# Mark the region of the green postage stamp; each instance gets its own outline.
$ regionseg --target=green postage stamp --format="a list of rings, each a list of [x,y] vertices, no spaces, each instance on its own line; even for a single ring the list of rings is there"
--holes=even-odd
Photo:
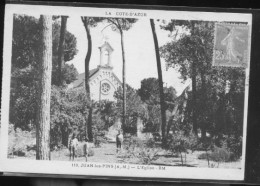
[[[213,66],[221,66],[236,67],[240,67],[247,68],[248,66],[249,61],[248,57],[249,47],[250,30],[248,25],[236,24],[220,23],[216,23],[215,26],[214,49],[213,47]]]

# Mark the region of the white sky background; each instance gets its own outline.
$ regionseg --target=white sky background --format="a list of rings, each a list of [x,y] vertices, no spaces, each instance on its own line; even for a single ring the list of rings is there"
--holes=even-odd
[[[139,19],[130,30],[124,32],[124,40],[126,64],[126,82],[131,86],[136,89],[140,88],[142,79],[153,77],[159,78],[158,77],[156,59],[154,47],[154,43],[149,19]],[[100,23],[97,27],[91,28],[92,42],[92,52],[90,64],[90,69],[96,68],[99,65],[100,55],[98,47],[102,45],[106,36],[107,40],[113,48],[112,59],[113,71],[122,82],[122,63],[121,40],[120,34],[114,31],[108,26],[102,33],[101,31],[108,23]],[[80,17],[78,16],[69,16],[67,23],[67,30],[73,34],[74,34],[77,39],[78,54],[68,63],[72,63],[77,69],[79,73],[83,73],[85,68],[84,62],[87,51],[87,39],[86,32]],[[166,71],[164,59],[161,59],[163,77],[163,81],[167,83],[167,87],[172,86],[179,92],[183,86],[179,78],[180,74],[176,70],[172,69]],[[161,46],[172,39],[168,37],[169,32],[160,29],[157,22],[155,21],[159,46]]]

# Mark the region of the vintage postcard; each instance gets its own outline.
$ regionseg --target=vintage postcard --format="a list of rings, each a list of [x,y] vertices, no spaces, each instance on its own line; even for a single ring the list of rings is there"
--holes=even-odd
[[[94,176],[155,179],[157,178],[174,179],[233,180],[244,181],[248,98],[252,15],[244,13],[184,11],[128,8],[94,7],[81,7],[7,4],[5,11],[3,68],[0,147],[0,167],[3,172],[54,174],[73,176]]]

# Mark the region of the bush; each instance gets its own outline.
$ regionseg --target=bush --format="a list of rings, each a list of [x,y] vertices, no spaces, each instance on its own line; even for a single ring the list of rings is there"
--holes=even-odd
[[[155,143],[156,142],[152,139],[151,139],[144,141],[137,137],[128,137],[124,142],[125,145],[124,146],[126,150],[125,153],[125,155],[122,155],[126,158],[130,158],[133,157],[138,159],[140,161],[137,163],[148,165],[152,163],[152,161],[154,161],[158,159],[159,157],[157,156],[160,149],[156,148]]]
[[[79,144],[76,151],[76,156],[79,157],[85,157],[85,151],[84,153],[85,147],[84,146],[85,142],[79,142]],[[94,150],[92,148],[88,148],[88,156],[94,156]]]
[[[103,143],[107,143],[107,141],[104,135],[95,135],[94,138],[94,143],[95,147],[98,147],[96,148],[101,147],[102,142]]]
[[[136,151],[137,155],[136,156],[139,160],[141,164],[150,165],[152,162],[153,161],[157,160],[159,157],[157,156],[159,151],[158,149],[148,148],[139,148],[138,150],[140,151]]]
[[[212,152],[207,153],[203,153],[198,156],[198,159],[206,159],[217,162],[227,162],[232,161],[232,157],[233,157],[231,152],[227,149],[223,147],[221,148],[215,146]]]
[[[184,134],[184,131],[178,131],[173,134],[167,139],[167,143],[166,147],[173,153],[177,153],[181,158],[181,160],[182,166],[184,162],[183,161],[182,153],[188,153],[188,150],[192,150],[196,149],[198,142],[198,140],[196,136],[192,133],[191,133],[187,135]],[[186,157],[185,160],[186,162]]]
[[[89,148],[88,151],[88,157],[93,156],[94,156],[94,150],[91,148]]]
[[[153,133],[153,137],[155,141],[161,141],[161,137],[160,133],[156,132],[157,133]]]
[[[134,149],[139,147],[143,147],[144,143],[143,142],[140,138],[133,136],[128,136],[130,137],[125,137],[124,142],[123,140],[123,145],[125,149],[129,151],[133,151]]]
[[[156,140],[154,139],[148,139],[145,143],[146,147],[151,148],[156,148]]]
[[[223,147],[229,150],[232,154],[231,158],[232,160],[236,160],[239,159],[242,154],[242,138],[241,136],[239,137],[234,136],[236,135],[232,135],[228,136],[224,136],[224,138],[221,142],[222,147]]]
[[[231,160],[230,157],[231,159],[231,152],[228,152],[230,151],[226,149],[222,147],[223,148],[215,147],[213,151],[210,155],[211,160],[218,162],[227,162]]]
[[[190,135],[185,135],[183,131],[178,131],[171,135],[167,140],[167,147],[174,153],[187,153],[188,150],[192,150],[192,151],[197,147],[198,141],[197,137],[192,133],[188,134]]]
[[[28,150],[33,149],[35,148],[36,144],[36,139],[35,132],[24,131],[19,128],[14,129],[14,125],[13,124],[9,124],[9,131],[8,135],[9,139],[8,146],[8,154],[10,155],[25,156]]]
[[[85,150],[84,145],[86,143],[82,142],[79,142],[78,146],[76,150],[76,156],[79,157],[84,157],[85,155],[84,148]]]

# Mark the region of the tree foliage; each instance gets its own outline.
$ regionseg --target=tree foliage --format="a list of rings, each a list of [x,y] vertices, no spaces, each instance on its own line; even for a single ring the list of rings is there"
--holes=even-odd
[[[36,96],[38,73],[36,68],[39,61],[39,49],[40,29],[39,20],[34,17],[23,15],[15,15],[13,17],[13,31],[12,52],[11,85],[10,110],[10,122],[23,130],[29,130],[30,126],[35,124]],[[57,58],[60,26],[58,20],[53,20],[53,29],[52,31],[53,35],[52,50],[53,54],[52,63],[53,67],[52,76],[52,84],[57,84],[58,78],[56,73],[57,69]],[[65,57],[64,55],[65,62],[71,60],[77,53],[75,36],[68,32],[65,33]],[[66,64],[62,71],[62,76],[67,83],[74,81],[79,74],[73,65]]]
[[[145,103],[152,104],[159,104],[160,100],[159,91],[159,83],[157,78],[146,78],[148,79],[143,79],[141,82],[141,87],[138,91],[138,93],[140,97]],[[165,87],[163,88],[164,92],[165,101],[172,101],[177,97],[176,94],[177,94],[176,90],[172,87],[171,86],[169,87]]]
[[[135,134],[137,130],[137,124],[138,118],[142,119],[146,117],[147,115],[146,109],[144,104],[142,103],[141,99],[137,93],[137,91],[128,85],[127,84],[126,99],[126,124],[127,125],[123,126],[123,131],[129,133]],[[123,101],[123,92],[121,87],[115,92],[114,97],[115,97],[117,101],[116,106],[117,115],[118,117],[122,117],[122,113]]]
[[[85,128],[86,118],[88,113],[87,111],[90,104],[90,100],[88,99],[84,90],[82,89],[77,89],[67,90],[61,87],[54,86],[52,87],[51,108],[51,138],[52,146],[62,146],[60,145],[68,146],[68,141],[70,134],[74,132],[78,134],[80,138],[85,135]]]
[[[113,31],[114,31],[120,32],[127,31],[133,26],[133,24],[137,22],[139,20],[132,18],[107,18],[107,21],[113,25],[111,27]]]
[[[158,79],[156,78],[146,78],[148,79],[143,79],[141,82],[141,87],[138,91],[139,95],[144,102],[150,101],[155,102],[159,102],[159,86]]]
[[[161,52],[161,56],[165,59],[168,68],[177,68],[184,80],[192,77],[192,89],[196,88],[191,92],[197,96],[190,95],[188,101],[185,117],[186,121],[192,123],[195,121],[190,116],[195,114],[196,120],[199,125],[198,127],[201,131],[203,139],[206,137],[206,132],[210,133],[212,137],[214,136],[218,145],[224,134],[225,135],[235,135],[238,143],[242,134],[243,118],[244,90],[245,74],[244,70],[240,68],[218,67],[212,66],[213,43],[214,33],[214,22],[196,21],[186,21],[172,20],[161,28],[171,32],[173,36],[173,40],[160,48]],[[186,30],[180,34],[178,38],[175,36],[179,29]],[[192,111],[195,103],[196,112]]]
[[[160,102],[159,87],[159,83],[157,78],[146,78],[148,79],[143,79],[141,82],[141,88],[138,90],[138,94],[146,106],[147,113],[147,117],[144,118],[144,121],[145,131],[154,132],[158,132],[160,131],[161,123],[161,117]],[[173,103],[176,98],[176,90],[172,87],[165,87],[163,88],[164,92],[165,104],[165,108],[167,109],[166,115],[168,115],[167,113],[169,113],[172,106],[167,103]],[[169,119],[169,117],[167,117],[167,122]]]
[[[55,85],[60,85],[59,80],[60,82],[59,75],[60,75],[61,80],[67,84],[71,83],[72,82],[77,79],[78,73],[76,69],[73,64],[67,64],[65,63],[71,60],[72,60],[77,53],[78,52],[77,47],[77,41],[75,36],[69,32],[67,30],[65,33],[63,51],[63,55],[64,55],[63,59],[64,61],[61,70],[61,74],[57,72],[59,72],[59,60],[58,62],[59,54],[59,49],[60,31],[61,27],[60,22],[59,20],[55,20],[53,24],[53,33],[52,31],[53,37],[53,65],[52,80],[52,84]]]

